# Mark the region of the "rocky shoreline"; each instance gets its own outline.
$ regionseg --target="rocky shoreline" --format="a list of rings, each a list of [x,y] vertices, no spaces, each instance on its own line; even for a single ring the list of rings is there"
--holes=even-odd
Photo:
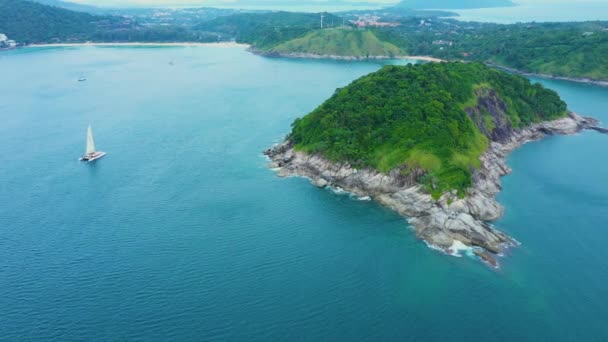
[[[404,175],[401,169],[396,169],[388,173],[381,173],[372,169],[357,169],[346,163],[334,163],[318,155],[311,155],[294,150],[292,143],[288,140],[263,152],[270,158],[269,167],[277,170],[278,175],[282,177],[295,176],[306,177],[316,186],[321,188],[330,186],[343,189],[360,197],[370,197],[385,206],[389,207],[408,219],[418,237],[429,244],[450,254],[457,254],[463,247],[470,248],[482,260],[493,267],[499,267],[495,256],[500,254],[507,248],[518,244],[516,240],[494,228],[491,223],[503,215],[504,209],[495,199],[501,188],[501,177],[512,172],[505,160],[509,153],[525,143],[542,139],[547,135],[571,135],[590,128],[606,134],[605,129],[599,127],[597,120],[570,113],[566,118],[535,124],[523,129],[513,130],[510,135],[499,142],[493,141],[488,149],[481,157],[481,167],[473,172],[473,185],[465,198],[458,198],[455,192],[447,193],[436,201],[416,181],[424,174],[424,170],[415,170]]]

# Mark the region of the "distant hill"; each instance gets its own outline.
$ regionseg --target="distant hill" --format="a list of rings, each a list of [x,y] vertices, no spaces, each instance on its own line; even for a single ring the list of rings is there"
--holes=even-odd
[[[54,0],[29,0],[35,2],[46,5],[53,6],[70,10],[75,11],[99,14],[103,13],[104,11],[103,9],[93,6],[80,4],[68,1]]]
[[[214,32],[225,36],[234,39],[239,42],[251,44],[261,49],[266,49],[299,37],[305,36],[308,32],[321,28],[321,13],[304,13],[288,12],[278,11],[280,12],[258,13],[242,13],[221,17],[196,25],[194,29],[201,32]],[[342,18],[336,16],[328,13],[323,13],[324,26],[338,25],[342,23]]]
[[[96,29],[96,21],[109,19],[110,18],[98,17],[86,13],[76,12],[53,6],[48,6],[33,2],[17,0],[0,0],[0,31],[19,42],[29,43],[48,42],[55,40],[83,40],[88,38]]]
[[[368,30],[363,30],[348,28],[337,28],[333,29],[326,29],[313,31],[300,38],[297,38],[281,44],[269,50],[269,52],[279,54],[305,54],[359,57],[363,58],[375,56],[395,56],[400,54],[401,50],[396,46],[390,43],[384,42],[377,38],[375,34]]]
[[[515,6],[516,4],[509,0],[404,0],[395,7],[415,9],[471,9],[480,8],[503,7]]]
[[[45,5],[34,2],[19,0],[0,0],[0,31],[20,43],[30,44],[39,43],[59,43],[92,41],[117,42],[205,42],[218,40],[217,35],[192,32],[182,27],[176,26],[147,26],[139,25],[136,21],[118,16],[102,15],[94,15],[87,13],[73,11],[58,7]]]

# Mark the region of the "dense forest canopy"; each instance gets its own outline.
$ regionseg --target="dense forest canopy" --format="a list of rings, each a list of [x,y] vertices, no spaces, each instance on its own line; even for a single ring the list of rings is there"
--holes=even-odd
[[[81,42],[90,41],[113,42],[127,42],[131,41],[142,42],[197,41],[218,41],[218,35],[195,32],[179,26],[142,26],[132,19],[119,16],[97,15],[73,11],[58,7],[20,0],[0,0],[0,33],[4,33],[18,42],[27,44],[38,43]]]
[[[290,138],[299,150],[311,153],[319,153],[333,161],[348,162],[358,167],[370,167],[385,172],[401,167],[405,173],[417,168],[424,169],[428,173],[425,183],[434,196],[455,188],[462,196],[471,185],[471,169],[479,166],[479,157],[486,149],[496,127],[524,127],[532,123],[556,118],[566,115],[567,107],[554,91],[546,89],[541,84],[531,84],[528,79],[495,70],[478,63],[461,63],[456,62],[401,66],[385,66],[379,71],[358,79],[345,88],[338,89],[332,97],[308,115],[294,122]],[[480,97],[491,97],[494,102],[503,103],[490,115],[483,106],[480,111],[482,118],[480,127],[471,118],[471,109],[477,106]]]
[[[16,0],[0,0],[0,32],[7,34],[10,37],[20,42],[41,42],[50,41],[53,39],[63,40],[68,39],[84,39],[90,36],[96,29],[95,21],[110,20],[110,18],[102,17],[98,17],[85,13],[75,12],[60,8],[26,1]]]
[[[411,55],[427,55],[446,59],[450,59],[488,62],[529,72],[571,77],[584,77],[608,80],[608,22],[562,23],[531,23],[506,25],[494,24],[466,23],[454,20],[434,20],[431,25],[420,25],[420,19],[411,18],[400,21],[401,26],[375,30],[377,36],[398,46]]]

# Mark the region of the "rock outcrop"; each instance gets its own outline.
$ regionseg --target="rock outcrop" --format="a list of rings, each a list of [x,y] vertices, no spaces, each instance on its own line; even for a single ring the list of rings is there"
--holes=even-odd
[[[360,197],[369,197],[407,217],[418,237],[450,254],[456,253],[454,246],[464,245],[473,248],[476,255],[482,260],[495,268],[498,264],[494,256],[501,253],[506,247],[517,243],[514,239],[494,228],[491,223],[503,215],[504,209],[495,199],[496,195],[501,189],[500,177],[512,171],[506,163],[506,156],[516,148],[527,142],[541,139],[547,135],[556,134],[574,134],[584,129],[598,129],[596,120],[569,113],[568,117],[556,120],[532,125],[524,129],[514,129],[504,121],[501,112],[503,106],[491,94],[480,101],[491,102],[483,108],[496,108],[494,112],[490,111],[495,123],[491,131],[484,126],[483,128],[492,141],[489,148],[481,157],[481,165],[473,174],[473,184],[465,198],[459,198],[455,192],[446,193],[440,199],[435,199],[417,182],[425,174],[424,170],[416,169],[405,172],[401,169],[396,169],[386,174],[372,169],[356,169],[349,164],[332,162],[319,155],[311,155],[295,150],[289,140],[264,152],[271,160],[269,167],[277,170],[280,177],[299,176],[308,178],[318,187],[339,187]],[[475,123],[475,109],[468,112]]]

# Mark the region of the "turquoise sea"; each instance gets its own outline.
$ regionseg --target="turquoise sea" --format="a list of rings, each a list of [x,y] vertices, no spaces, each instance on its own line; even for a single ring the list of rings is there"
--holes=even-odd
[[[432,250],[416,238],[403,218],[372,202],[359,201],[311,186],[302,178],[279,179],[267,166],[261,151],[281,139],[295,118],[308,113],[339,88],[360,76],[378,69],[381,63],[286,60],[261,58],[238,48],[200,47],[140,48],[68,48],[23,49],[0,54],[0,324],[0,341],[277,341],[604,341],[608,340],[608,163],[606,156],[608,137],[591,131],[568,137],[554,137],[524,146],[509,158],[515,172],[505,178],[500,200],[507,207],[507,215],[496,224],[523,243],[500,260],[503,268],[494,271],[474,259],[449,257]],[[573,110],[608,121],[608,89],[566,82],[541,81],[561,94]],[[108,156],[89,166],[77,161],[85,146],[86,126],[92,123],[99,149],[109,152]],[[76,82],[81,74],[89,80]]]

